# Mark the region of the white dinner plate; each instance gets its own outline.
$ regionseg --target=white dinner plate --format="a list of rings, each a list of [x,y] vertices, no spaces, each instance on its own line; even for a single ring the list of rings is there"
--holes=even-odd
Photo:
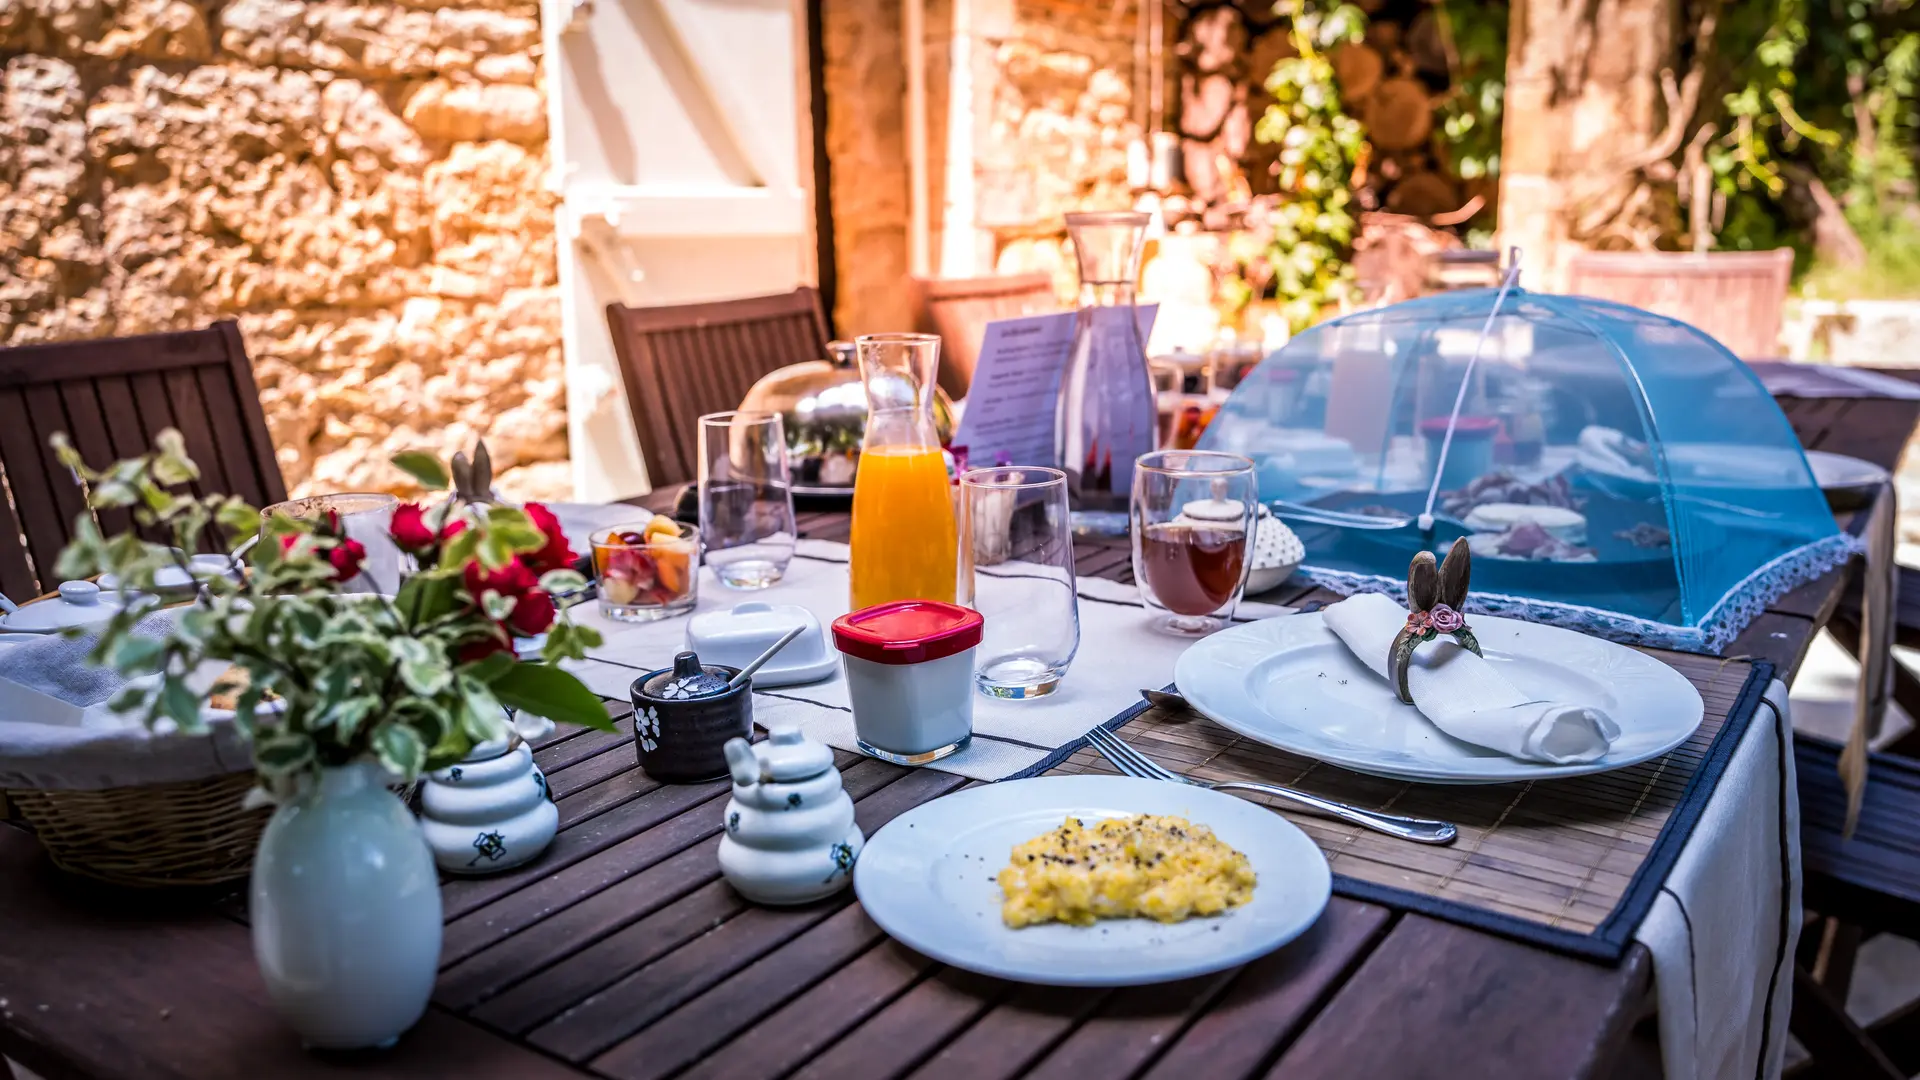
[[[1888,470],[1868,461],[1844,455],[1810,449],[1805,455],[1817,483],[1823,490],[1846,491],[1877,487],[1891,478]]]
[[[1680,672],[1636,650],[1565,629],[1481,614],[1469,618],[1487,659],[1520,690],[1540,699],[1603,707],[1623,730],[1606,756],[1585,764],[1553,765],[1526,762],[1446,736],[1411,705],[1400,703],[1387,682],[1361,663],[1316,613],[1286,615],[1231,627],[1195,643],[1175,663],[1177,688],[1196,709],[1231,730],[1262,743],[1359,772],[1421,782],[1472,784],[1515,782],[1607,772],[1656,757],[1686,742],[1701,722],[1705,708],[1698,692]]]
[[[1319,917],[1330,895],[1331,876],[1323,854],[1301,830],[1263,806],[1194,786],[1126,777],[1085,775],[1025,779],[975,787],[920,805],[896,818],[868,840],[855,865],[854,886],[865,911],[886,933],[925,955],[966,970],[1022,982],[1067,986],[1120,986],[1162,982],[1223,970],[1262,956],[1301,934]],[[1059,826],[1070,815],[1087,821],[1139,814],[1172,814],[1210,827],[1221,840],[1247,856],[1258,879],[1250,902],[1217,915],[1167,925],[1146,919],[1101,920],[1090,928],[1051,923],[1010,930],[1001,919],[1002,892],[995,879],[1014,847]]]

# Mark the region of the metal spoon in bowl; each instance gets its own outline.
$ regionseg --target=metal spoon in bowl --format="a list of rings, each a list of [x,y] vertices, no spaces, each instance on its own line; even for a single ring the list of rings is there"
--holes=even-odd
[[[802,624],[791,629],[765,651],[753,660],[728,682],[727,689],[732,690],[741,686],[751,679],[752,675],[801,634],[806,626]]]

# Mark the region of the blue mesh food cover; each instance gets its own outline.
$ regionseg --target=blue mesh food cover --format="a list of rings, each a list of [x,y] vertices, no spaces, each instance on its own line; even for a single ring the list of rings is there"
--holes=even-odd
[[[1488,289],[1443,294],[1338,318],[1304,333],[1261,363],[1235,390],[1205,433],[1201,447],[1244,454],[1257,462],[1261,498],[1301,535],[1310,579],[1341,592],[1402,590],[1410,557],[1422,549],[1442,551],[1464,535],[1473,549],[1474,610],[1560,624],[1626,642],[1719,651],[1776,596],[1844,561],[1859,545],[1839,530],[1788,421],[1754,374],[1715,340],[1686,324],[1629,307],[1588,298]]]

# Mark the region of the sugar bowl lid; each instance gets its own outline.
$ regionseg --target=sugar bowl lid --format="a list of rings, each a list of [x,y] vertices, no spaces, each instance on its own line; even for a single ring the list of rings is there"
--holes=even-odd
[[[642,694],[651,698],[665,700],[682,700],[719,697],[727,693],[729,680],[726,675],[702,664],[696,653],[684,651],[675,656],[673,667],[644,678],[634,687]]]
[[[769,728],[769,738],[753,746],[754,753],[759,762],[762,779],[777,782],[794,782],[820,775],[833,767],[833,753],[829,747],[805,736],[796,724],[779,724]]]

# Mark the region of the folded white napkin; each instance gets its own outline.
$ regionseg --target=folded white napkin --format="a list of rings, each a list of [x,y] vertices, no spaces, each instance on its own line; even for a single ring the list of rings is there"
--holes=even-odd
[[[1621,730],[1603,710],[1569,703],[1534,700],[1507,681],[1493,666],[1447,637],[1419,646],[1409,667],[1408,686],[1417,708],[1440,730],[1451,737],[1523,760],[1555,764],[1575,764],[1602,758]],[[1392,599],[1378,594],[1359,594],[1332,605],[1322,612],[1327,626],[1371,669],[1390,682],[1389,661],[1394,640],[1407,619],[1408,611]]]

